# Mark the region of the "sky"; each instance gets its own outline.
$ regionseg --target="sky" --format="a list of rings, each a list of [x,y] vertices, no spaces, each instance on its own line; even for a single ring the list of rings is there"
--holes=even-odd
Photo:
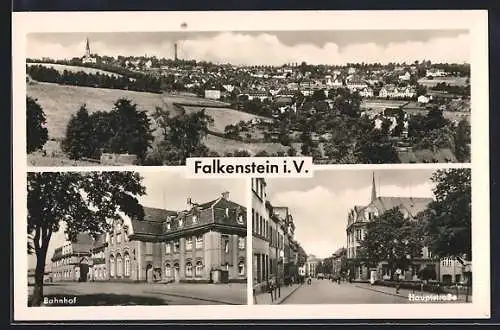
[[[377,191],[377,196],[394,197],[433,197],[433,184],[430,180],[433,170],[380,170],[375,172],[366,170],[324,170],[315,172],[313,178],[295,179],[267,179],[267,194],[273,206],[288,206],[293,217],[296,226],[295,237],[305,250],[307,254],[313,254],[321,258],[330,257],[338,248],[346,247],[346,228],[348,211],[355,205],[366,205],[370,202],[371,196],[372,175],[374,172]]]
[[[169,58],[173,58],[175,40],[179,45],[179,58],[210,61],[216,63],[230,63],[236,65],[280,65],[288,63],[300,63],[338,65],[349,63],[363,62],[370,63],[409,62],[428,60],[439,62],[470,63],[470,37],[467,30],[359,30],[333,31],[318,31],[206,32],[131,32],[99,33],[37,33],[28,35],[27,50],[26,56],[30,58],[48,57],[62,59],[83,56],[85,48],[85,39],[89,37],[91,53],[112,56],[141,56],[145,55]]]
[[[143,184],[146,188],[146,195],[137,198],[144,207],[162,208],[177,211],[183,210],[187,208],[187,198],[191,198],[193,202],[198,203],[207,202],[216,199],[225,191],[229,191],[229,199],[243,206],[247,205],[247,188],[246,181],[241,179],[185,179],[182,171],[164,171],[160,172],[144,172],[140,173],[143,178]],[[55,249],[61,246],[67,241],[62,229],[58,232],[53,234],[49,245],[46,263],[49,263]],[[37,265],[35,256],[28,256],[28,268],[33,268]]]

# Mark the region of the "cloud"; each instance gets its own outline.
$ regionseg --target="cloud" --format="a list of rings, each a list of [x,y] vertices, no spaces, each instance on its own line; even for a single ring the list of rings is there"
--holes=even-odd
[[[184,36],[184,40],[179,42],[179,54],[182,59],[204,60],[219,63],[229,63],[237,65],[281,65],[285,63],[300,63],[304,61],[311,64],[324,64],[337,65],[356,62],[378,62],[383,63],[422,60],[430,60],[434,62],[470,62],[470,35],[465,33],[454,36],[444,36],[432,38],[426,41],[391,42],[386,45],[378,44],[374,42],[353,42],[341,47],[333,42],[327,42],[321,45],[311,43],[285,44],[276,35],[269,33],[252,34],[246,33],[225,32],[215,35],[200,35],[196,37],[190,37]],[[141,56],[145,54],[161,57],[173,57],[173,42],[169,40],[151,42],[146,39],[142,42],[132,44],[126,42],[110,44],[99,40],[91,43],[92,51],[99,54],[112,56],[127,55]],[[82,56],[84,51],[84,40],[63,45],[42,39],[31,37],[28,42],[27,56],[35,58],[52,57],[60,59],[78,56]]]
[[[311,253],[321,257],[327,257],[333,253],[339,248],[346,245],[346,228],[348,211],[355,205],[366,205],[370,202],[371,192],[371,185],[358,189],[337,189],[319,185],[313,188],[302,191],[283,191],[275,192],[270,198],[273,205],[289,206],[296,226],[295,236],[298,242],[303,246],[307,253]],[[393,196],[432,197],[432,185],[429,181],[417,185],[407,186],[390,185],[382,186],[377,195],[395,197]]]

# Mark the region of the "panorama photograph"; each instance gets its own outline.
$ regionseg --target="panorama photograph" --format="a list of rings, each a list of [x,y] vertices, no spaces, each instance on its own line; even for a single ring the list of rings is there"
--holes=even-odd
[[[27,35],[26,71],[27,166],[162,165],[183,165],[189,157],[311,156],[315,164],[452,163],[470,163],[470,36],[468,30],[422,30],[275,31],[59,33],[32,33]]]

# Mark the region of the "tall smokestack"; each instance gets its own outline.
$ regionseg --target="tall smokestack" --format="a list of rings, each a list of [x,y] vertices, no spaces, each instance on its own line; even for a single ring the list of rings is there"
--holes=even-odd
[[[174,60],[177,61],[178,59],[178,46],[177,41],[174,45]]]

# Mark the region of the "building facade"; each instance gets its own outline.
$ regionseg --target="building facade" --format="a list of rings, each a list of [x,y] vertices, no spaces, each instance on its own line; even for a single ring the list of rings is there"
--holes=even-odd
[[[144,219],[132,219],[126,216],[113,221],[110,231],[94,240],[84,238],[89,235],[79,234],[79,244],[69,243],[55,250],[53,258],[53,275],[55,280],[64,280],[73,281],[80,280],[105,281],[158,282],[162,283],[179,282],[221,283],[234,282],[246,282],[247,275],[246,258],[246,208],[229,200],[229,193],[225,192],[210,202],[198,204],[188,199],[188,208],[179,212],[155,208],[144,207]]]
[[[347,259],[350,263],[349,275],[356,280],[365,280],[369,279],[371,270],[376,270],[379,278],[384,279],[388,279],[392,276],[391,271],[388,267],[386,262],[382,262],[374,269],[370,269],[361,263],[358,259],[358,251],[361,241],[365,238],[367,223],[371,221],[385,212],[393,208],[398,208],[404,216],[414,220],[417,214],[425,210],[430,202],[432,202],[433,198],[401,197],[381,197],[377,196],[374,176],[373,175],[372,186],[372,194],[370,204],[363,206],[355,206],[349,211],[346,231],[347,237]],[[412,261],[412,265],[403,270],[403,276],[405,280],[411,280],[418,279],[418,274],[421,268],[430,264],[435,266],[438,273],[438,266],[432,258],[426,246],[422,250],[421,258]]]
[[[321,261],[322,260],[318,258],[314,255],[310,254],[307,256],[307,260],[305,265],[306,267],[305,268],[306,276],[308,276],[315,277],[317,274],[316,270],[318,265]]]
[[[284,206],[273,206],[266,194],[267,182],[262,178],[252,178],[252,226],[253,235],[252,239],[253,245],[253,274],[254,282],[258,289],[265,290],[268,282],[273,276],[282,285],[294,278],[299,277],[297,263],[299,258],[298,251],[298,245],[294,238],[295,227],[292,216],[288,207]]]
[[[51,267],[52,279],[54,282],[69,281],[87,281],[89,278],[89,271],[91,263],[91,251],[94,246],[95,240],[90,235],[84,234],[79,234],[74,242],[67,242],[62,246],[55,249],[51,261]]]

